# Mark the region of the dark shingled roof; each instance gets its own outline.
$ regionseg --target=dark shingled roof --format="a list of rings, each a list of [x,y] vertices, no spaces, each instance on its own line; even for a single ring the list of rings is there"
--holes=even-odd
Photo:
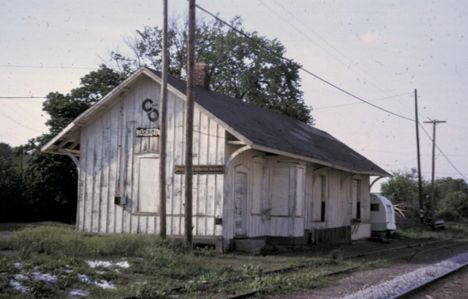
[[[200,87],[194,87],[195,102],[204,108],[245,138],[254,144],[300,156],[307,157],[327,164],[361,173],[389,176],[387,172],[337,139],[325,132],[290,117],[282,115],[273,111],[267,110],[220,93],[210,91]],[[185,81],[169,76],[168,83],[185,94],[186,88]],[[152,70],[156,75],[160,76],[160,72]]]

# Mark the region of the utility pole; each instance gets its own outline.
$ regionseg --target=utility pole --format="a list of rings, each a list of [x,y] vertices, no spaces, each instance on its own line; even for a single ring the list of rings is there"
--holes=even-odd
[[[431,123],[433,126],[432,148],[432,164],[431,185],[431,204],[430,202],[431,213],[435,212],[434,211],[435,195],[435,157],[436,137],[436,128],[437,124],[446,123],[446,121],[434,120],[430,120],[428,121],[424,121],[424,123]]]
[[[159,166],[159,195],[160,229],[159,233],[161,238],[166,238],[166,166],[167,130],[166,126],[167,120],[167,89],[168,63],[168,39],[167,35],[168,31],[168,0],[162,0],[163,4],[163,14],[162,37],[162,55],[161,78],[160,107],[161,118],[160,119],[160,136],[159,151],[160,155]]]
[[[194,58],[195,14],[195,0],[189,0],[188,23],[188,34],[187,57],[187,78],[186,95],[187,97],[185,105],[186,114],[185,123],[185,204],[185,245],[188,250],[191,250],[193,245],[192,226],[192,194],[193,176],[192,172],[193,160],[193,117],[194,111],[193,88]]]
[[[419,212],[421,222],[423,221],[424,211],[423,199],[422,190],[422,184],[421,167],[420,148],[419,127],[418,106],[418,100],[417,89],[414,90],[415,104],[415,118],[416,134],[417,156],[418,178],[418,190],[419,210],[420,214]]]

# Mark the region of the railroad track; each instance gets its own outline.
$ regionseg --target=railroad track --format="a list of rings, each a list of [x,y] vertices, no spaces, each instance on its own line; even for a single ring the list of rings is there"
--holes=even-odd
[[[410,261],[414,258],[416,254],[438,250],[447,249],[468,244],[468,241],[453,239],[438,241],[431,241],[419,243],[406,244],[404,245],[391,248],[387,248],[382,250],[377,250],[359,254],[342,257],[346,260],[365,258],[375,256],[379,256],[383,253],[387,254],[396,251],[403,252],[403,254],[394,254],[389,260],[405,259],[406,257]],[[307,263],[299,265],[277,269],[264,272],[264,275],[269,275],[279,273],[284,273],[297,271],[308,267]],[[229,296],[225,299],[238,299],[251,297],[261,293],[262,289],[256,289],[255,290],[251,290],[242,293]],[[359,269],[361,265],[354,267],[330,272],[323,275],[320,277],[327,277],[334,276],[350,272]],[[419,248],[423,249],[415,252],[411,251],[411,252],[404,253],[405,250],[413,250]],[[446,242],[455,242],[448,245]],[[394,298],[400,298],[399,296]],[[441,244],[441,246],[437,245]]]
[[[422,283],[418,284],[413,287],[406,290],[395,296],[388,298],[391,299],[406,298],[424,289],[429,286],[434,284],[442,279],[450,276],[453,275],[463,269],[467,267],[468,267],[468,261],[466,261],[466,262],[459,265],[450,271],[434,277]]]

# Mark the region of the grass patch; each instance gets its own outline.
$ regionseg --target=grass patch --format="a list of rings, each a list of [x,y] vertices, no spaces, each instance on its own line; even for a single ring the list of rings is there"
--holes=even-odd
[[[435,239],[445,240],[452,239],[464,239],[468,238],[468,223],[462,222],[446,222],[446,229],[440,230],[433,230],[427,226],[419,226],[410,228],[400,229],[399,228],[398,232],[403,238],[410,239]]]
[[[314,288],[328,283],[327,273],[342,269],[354,269],[363,264],[337,259],[333,255],[321,257],[287,256],[253,256],[229,254],[222,255],[210,250],[197,250],[187,253],[178,245],[170,241],[162,240],[156,236],[123,234],[117,235],[93,235],[81,233],[66,225],[42,225],[31,227],[27,226],[20,229],[12,238],[0,239],[0,248],[17,252],[16,256],[7,256],[0,258],[0,292],[4,298],[25,297],[37,298],[52,297],[66,297],[69,290],[73,288],[87,289],[93,298],[127,297],[148,298],[157,298],[173,295],[183,298],[202,297],[222,297],[255,289],[261,289],[260,295],[275,294],[282,294],[298,290]],[[33,278],[33,272],[47,273],[58,278],[58,283],[29,280],[22,282],[29,290],[26,295],[13,290],[10,284],[18,273]],[[106,281],[111,282],[118,286],[116,290],[102,289],[91,283],[83,282],[80,275],[93,282]],[[95,260],[109,261],[113,266],[91,268],[86,261]],[[270,270],[302,266],[299,270],[283,273]],[[115,265],[124,258],[130,264],[130,268],[120,268]],[[16,267],[14,263],[21,263],[21,268]]]
[[[35,227],[27,227],[17,232],[15,236],[4,240],[0,240],[0,248],[7,250],[17,250],[21,256],[28,256],[32,254],[61,255],[76,257],[101,257],[124,256],[144,256],[152,254],[156,251],[174,252],[179,248],[169,241],[164,241],[155,236],[149,236],[125,234],[103,236],[86,234],[75,231],[72,227],[61,225],[46,225]]]

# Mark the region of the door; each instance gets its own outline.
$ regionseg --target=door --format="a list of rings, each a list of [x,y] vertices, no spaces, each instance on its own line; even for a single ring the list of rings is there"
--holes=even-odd
[[[234,213],[235,235],[238,236],[246,236],[246,214],[247,192],[247,171],[237,170],[236,169],[234,181]]]

